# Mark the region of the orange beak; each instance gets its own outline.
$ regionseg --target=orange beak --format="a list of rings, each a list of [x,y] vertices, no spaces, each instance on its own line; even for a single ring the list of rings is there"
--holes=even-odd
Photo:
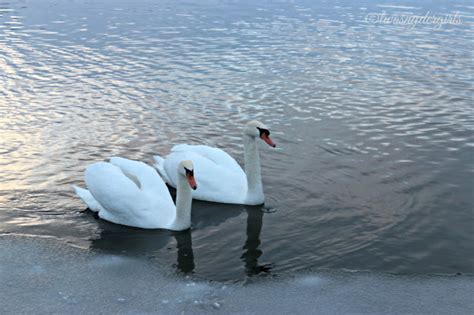
[[[197,189],[197,185],[195,179],[193,175],[187,175],[187,179],[190,186],[193,190],[196,190]]]
[[[261,135],[262,140],[266,142],[266,143],[272,147],[276,147],[276,146],[272,140],[268,135],[264,134]]]

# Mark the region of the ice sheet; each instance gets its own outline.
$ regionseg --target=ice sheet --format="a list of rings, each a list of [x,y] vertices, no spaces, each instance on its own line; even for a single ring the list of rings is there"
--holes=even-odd
[[[474,314],[474,282],[471,276],[398,276],[355,272],[307,272],[290,276],[268,278],[256,278],[246,283],[231,283],[209,282],[179,275],[167,267],[156,265],[150,260],[125,257],[70,247],[55,240],[7,236],[2,236],[0,240],[0,314],[36,313],[87,314],[146,314],[150,313],[173,314],[226,313],[263,314],[415,314]]]

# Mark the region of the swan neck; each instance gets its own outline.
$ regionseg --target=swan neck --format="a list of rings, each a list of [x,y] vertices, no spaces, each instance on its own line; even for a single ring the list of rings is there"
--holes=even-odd
[[[191,224],[191,218],[192,196],[192,191],[184,175],[178,175],[178,180],[176,200],[176,216],[174,224],[174,229],[181,230],[189,228]]]
[[[262,187],[261,174],[259,154],[257,145],[255,137],[244,135],[244,159],[245,173],[247,178],[248,190],[248,195],[259,195],[263,196],[263,191]]]

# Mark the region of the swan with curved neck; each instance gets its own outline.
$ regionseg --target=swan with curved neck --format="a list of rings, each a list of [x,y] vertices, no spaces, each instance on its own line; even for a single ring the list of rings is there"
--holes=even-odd
[[[164,159],[159,156],[155,156],[155,166],[166,182],[173,187],[177,187],[178,179],[172,171],[182,159],[191,160],[199,171],[195,175],[200,184],[199,190],[192,193],[194,199],[224,203],[255,205],[264,203],[264,196],[261,175],[260,161],[257,143],[257,139],[261,139],[272,147],[276,146],[270,137],[270,131],[264,124],[258,121],[251,121],[245,125],[243,132],[244,154],[244,171],[231,156],[221,149],[202,145],[191,145],[183,144],[173,147],[169,155]],[[205,178],[199,175],[206,174]]]
[[[88,190],[74,186],[76,193],[86,204],[91,211],[98,212],[99,217],[108,221],[118,224],[148,229],[156,229],[161,228],[179,231],[189,228],[191,224],[192,188],[194,191],[197,187],[194,175],[194,167],[192,162],[188,160],[183,160],[178,163],[174,171],[177,181],[176,207],[166,185],[153,168],[144,163],[121,158],[115,157],[110,159],[110,163],[104,162],[95,163],[87,167],[85,174],[85,180]]]

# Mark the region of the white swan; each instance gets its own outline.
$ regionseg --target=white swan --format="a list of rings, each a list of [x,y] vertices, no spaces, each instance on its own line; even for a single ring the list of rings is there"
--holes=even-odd
[[[246,124],[243,134],[245,171],[240,167],[236,161],[223,150],[203,145],[192,145],[182,144],[173,147],[169,155],[164,159],[159,156],[154,157],[156,162],[155,166],[168,184],[176,188],[178,181],[177,176],[174,171],[179,161],[184,159],[192,161],[198,171],[195,175],[198,181],[200,186],[199,190],[192,192],[193,198],[207,201],[236,204],[256,205],[264,203],[264,196],[261,178],[260,162],[256,140],[257,138],[261,138],[270,146],[275,147],[275,145],[269,136],[270,132],[266,126],[260,122],[256,121],[252,121]],[[206,174],[205,177],[200,174]]]
[[[178,184],[176,202],[175,207],[167,186],[154,169],[144,163],[116,157],[110,159],[110,163],[104,162],[97,162],[87,167],[85,174],[85,180],[88,190],[74,186],[75,192],[87,205],[93,211],[98,212],[99,217],[108,221],[119,224],[149,229],[161,228],[179,231],[189,228],[191,224],[191,211],[192,197],[191,188],[196,189],[193,164],[191,161],[181,161],[175,165],[174,174]]]

